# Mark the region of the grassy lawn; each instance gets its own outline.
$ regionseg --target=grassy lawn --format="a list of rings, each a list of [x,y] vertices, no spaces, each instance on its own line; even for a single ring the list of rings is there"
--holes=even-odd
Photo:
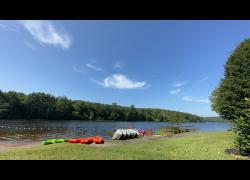
[[[157,160],[192,159],[209,159],[213,160],[226,159],[236,159],[232,156],[224,153],[225,149],[233,147],[233,133],[229,132],[211,132],[207,133],[197,133],[185,135],[181,137],[174,137],[169,139],[152,141],[144,142],[136,144],[129,144],[110,147],[98,147],[79,144],[70,144],[66,143],[43,146],[35,146],[31,148],[19,148],[0,152],[0,159],[54,159],[59,160],[63,159],[72,160],[92,159],[111,160],[120,160],[118,159],[127,160],[141,160],[148,159]]]

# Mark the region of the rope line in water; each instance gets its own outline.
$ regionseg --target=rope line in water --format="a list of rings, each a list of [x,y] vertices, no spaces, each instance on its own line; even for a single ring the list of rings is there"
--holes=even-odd
[[[6,129],[21,130],[29,131],[42,130],[40,131],[46,130],[51,131],[55,130],[53,131],[60,130],[72,131],[74,130],[87,131],[87,129],[85,128],[63,128],[59,127],[61,128],[57,127],[59,128],[54,127],[54,128],[51,127],[43,128],[27,127],[17,127],[3,126],[4,125],[0,126],[0,129]]]

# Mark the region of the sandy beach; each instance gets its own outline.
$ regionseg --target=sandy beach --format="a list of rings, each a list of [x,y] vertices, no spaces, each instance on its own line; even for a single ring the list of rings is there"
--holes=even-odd
[[[42,144],[39,142],[25,142],[9,141],[0,141],[0,151],[1,151],[9,150],[21,147],[25,148],[26,146],[27,148],[30,147],[36,146]]]
[[[150,137],[148,137],[138,138],[134,139],[118,141],[108,140],[106,140],[104,144],[94,144],[94,143],[89,146],[104,147],[108,147],[117,146],[125,144],[136,144],[140,143],[144,141],[148,141],[164,139],[168,138],[170,137],[167,137],[154,135]],[[41,142],[34,142],[16,141],[0,141],[0,151],[11,150],[11,149],[20,148],[28,148],[41,145]]]

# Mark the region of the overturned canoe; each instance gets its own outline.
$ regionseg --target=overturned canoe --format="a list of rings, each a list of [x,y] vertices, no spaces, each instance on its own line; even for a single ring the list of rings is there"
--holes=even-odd
[[[134,129],[118,129],[118,131],[117,129],[113,135],[112,139],[114,140],[118,140],[127,139],[134,138],[138,137],[139,133],[138,130]]]
[[[137,134],[137,130],[133,129],[129,129],[131,136],[131,138],[136,138]]]
[[[123,137],[123,130],[122,129],[118,129],[118,131],[117,129],[113,135],[112,139],[114,140],[118,140],[121,139],[122,135]]]

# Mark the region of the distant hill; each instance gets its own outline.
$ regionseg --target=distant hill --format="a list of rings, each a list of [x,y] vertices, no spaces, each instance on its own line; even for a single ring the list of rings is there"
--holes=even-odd
[[[201,121],[201,117],[193,114],[175,111],[161,109],[145,108],[137,108],[133,105],[127,107],[118,105],[117,103],[107,104],[96,103],[79,100],[71,100],[66,97],[56,97],[52,95],[38,92],[39,93],[33,93],[26,95],[27,94],[12,91],[10,92],[4,92],[0,91],[0,119],[40,119],[63,120],[91,120],[93,121],[98,120],[121,121],[154,121],[169,122],[173,121],[192,122],[197,122]]]

